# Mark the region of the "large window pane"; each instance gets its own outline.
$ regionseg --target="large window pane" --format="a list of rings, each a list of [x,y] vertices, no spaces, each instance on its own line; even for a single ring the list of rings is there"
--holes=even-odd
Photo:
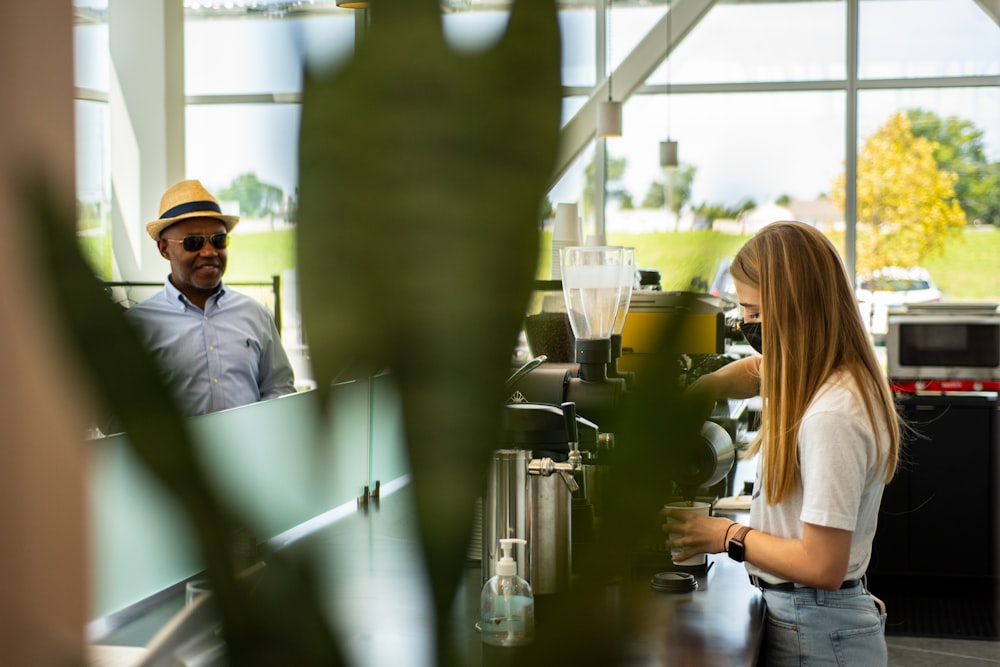
[[[289,104],[256,105],[252,104],[189,106],[187,112],[186,172],[190,177],[199,179],[213,192],[225,190],[238,176],[252,173],[260,182],[280,189],[284,199],[295,196],[298,182],[297,145],[301,110],[299,105]]]
[[[861,78],[893,78],[992,75],[1000,74],[1000,27],[972,0],[902,0],[895,2],[863,0],[860,5],[859,22],[859,74]]]
[[[75,25],[73,29],[74,49],[74,83],[77,87],[106,92],[109,90],[110,59],[109,50],[109,32],[107,23],[84,23]]]
[[[559,11],[559,18],[562,46],[562,85],[567,86],[595,86],[596,79],[595,10],[591,7],[578,8]]]
[[[872,221],[865,215],[866,205],[888,207],[903,225],[902,234],[912,233],[912,238],[925,239],[928,253],[921,262],[948,300],[986,299],[1000,301],[1000,273],[994,270],[1000,253],[1000,209],[995,195],[1000,184],[1000,88],[955,88],[950,89],[931,89],[863,91],[859,94],[859,180],[864,181],[863,164],[887,174],[877,180],[882,187],[872,194],[865,188],[859,194],[859,230]],[[885,169],[879,167],[879,154],[869,142],[875,134],[891,140],[890,118],[904,113],[912,121],[910,133],[921,137],[931,131],[939,146],[925,149],[933,153],[937,170],[955,174],[958,180],[947,187],[947,194],[936,190],[929,196],[915,190],[912,182],[892,179],[892,151],[883,148]],[[929,205],[947,196],[956,197],[966,217],[966,226],[957,234],[938,238],[923,226],[938,217],[928,210]],[[906,155],[912,172],[924,163],[913,156],[921,151],[918,147],[910,147]],[[926,169],[921,182],[941,186]],[[900,198],[908,203],[903,211],[894,202]],[[906,211],[915,210],[907,224]],[[943,127],[943,132],[934,129],[937,124]]]
[[[672,139],[679,142],[679,161],[696,169],[690,200],[692,204],[708,203],[734,206],[748,199],[763,204],[783,195],[799,199],[812,199],[830,192],[834,178],[841,172],[844,153],[844,96],[842,92],[808,92],[720,94],[656,95],[633,97],[624,107],[624,136],[607,142],[609,153],[627,159],[623,185],[639,203],[651,183],[663,178],[659,160],[659,141],[666,138],[668,125]]]
[[[187,95],[224,95],[272,93],[295,93],[301,91],[304,54],[313,62],[326,66],[346,60],[353,51],[355,20],[352,11],[344,10],[343,15],[279,20],[251,19],[188,19],[185,24],[185,81]]]
[[[560,10],[558,16],[561,40],[561,83],[565,86],[594,86],[596,81],[595,12],[593,6],[581,8],[581,3],[574,3],[568,9]],[[490,47],[501,37],[507,25],[509,11],[456,11],[443,15],[443,27],[450,46],[460,52],[478,52]],[[626,40],[623,34],[623,45]]]
[[[761,3],[753,2],[744,4],[716,4],[678,46],[670,63],[664,63],[647,81],[652,84],[670,83],[736,83],[774,81],[840,80],[846,78],[845,55],[845,2],[799,2]],[[620,13],[635,15],[633,30],[642,30],[643,17],[649,14],[649,10],[632,9]]]
[[[77,227],[82,250],[97,275],[105,279],[111,279],[110,200],[110,159],[109,116],[107,104],[77,100],[75,104],[76,134],[76,181],[78,210]]]
[[[606,227],[609,240],[636,246],[640,264],[661,270],[664,289],[687,289],[695,279],[709,283],[720,260],[761,225],[774,220],[796,218],[815,223],[834,237],[842,239],[843,215],[828,198],[844,163],[844,95],[840,92],[793,92],[666,96],[636,96],[624,106],[624,136],[607,142],[609,161],[624,160],[622,179],[610,183]],[[667,136],[668,117],[671,137],[679,143],[680,170],[663,170],[659,164],[659,142]],[[690,174],[689,194],[678,199],[672,188],[662,189],[685,173]],[[664,234],[695,234],[693,238],[666,240]],[[671,251],[693,244],[678,255]]]
[[[608,35],[607,47],[609,51],[609,59],[607,64],[610,72],[618,68],[622,62],[635,48],[647,34],[649,30],[665,13],[666,5],[649,7],[645,6],[633,7],[622,7],[611,4],[607,13],[606,26]],[[663,43],[666,44],[667,31],[663,31]]]

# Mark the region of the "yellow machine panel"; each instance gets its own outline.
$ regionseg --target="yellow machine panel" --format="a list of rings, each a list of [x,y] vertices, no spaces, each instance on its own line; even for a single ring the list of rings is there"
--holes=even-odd
[[[643,355],[665,352],[673,354],[720,354],[725,352],[725,316],[718,299],[710,295],[684,292],[634,291],[622,333],[622,355],[618,361],[619,369],[632,372],[641,361]]]

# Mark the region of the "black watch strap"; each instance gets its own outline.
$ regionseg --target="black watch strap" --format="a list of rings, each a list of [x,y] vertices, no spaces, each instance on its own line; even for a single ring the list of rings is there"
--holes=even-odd
[[[745,536],[753,529],[748,526],[741,526],[733,537],[729,541],[727,551],[730,558],[738,562],[744,562],[745,558]]]

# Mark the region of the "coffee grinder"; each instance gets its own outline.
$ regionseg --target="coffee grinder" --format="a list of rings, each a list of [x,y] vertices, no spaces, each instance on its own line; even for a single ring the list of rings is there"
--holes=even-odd
[[[543,363],[522,376],[511,389],[511,401],[559,405],[565,402],[574,402],[579,414],[599,424],[603,430],[611,432],[627,386],[627,376],[617,371],[616,357],[612,353],[612,337],[616,329],[621,333],[627,313],[635,274],[635,249],[618,246],[574,246],[562,248],[560,253],[564,314],[573,334],[574,364]]]
[[[607,371],[608,378],[620,378],[624,380],[627,389],[633,385],[635,380],[635,373],[630,371],[623,371],[618,368],[618,361],[623,352],[622,335],[627,315],[630,307],[631,297],[636,281],[635,248],[625,247],[624,252],[621,276],[621,291],[610,338],[610,352],[611,360],[608,364]]]

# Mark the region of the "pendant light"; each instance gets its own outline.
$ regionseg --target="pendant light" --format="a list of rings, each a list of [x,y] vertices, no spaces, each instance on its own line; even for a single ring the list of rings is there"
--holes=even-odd
[[[610,46],[611,38],[610,21],[612,10],[613,0],[609,0],[607,10],[605,52],[606,69],[608,70],[608,100],[598,102],[597,111],[597,134],[600,138],[619,137],[622,133],[622,102],[612,100],[612,74],[610,70]]]
[[[671,48],[672,40],[672,0],[668,0],[667,29],[667,78],[666,89],[667,119],[667,139],[660,142],[660,163],[661,167],[670,168],[678,166],[678,143],[670,138],[670,97],[671,93],[670,86],[670,64],[672,56]]]
[[[597,133],[600,138],[619,137],[622,133],[622,103],[610,99],[599,102],[597,109]]]

